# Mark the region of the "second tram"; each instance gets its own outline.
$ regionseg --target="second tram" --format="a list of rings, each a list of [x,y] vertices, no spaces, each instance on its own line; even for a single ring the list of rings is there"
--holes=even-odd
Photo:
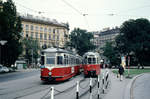
[[[101,68],[100,67],[100,57],[98,53],[94,52],[88,52],[83,55],[84,65],[83,64],[84,74],[86,78],[88,76],[93,77],[98,76],[100,73]]]

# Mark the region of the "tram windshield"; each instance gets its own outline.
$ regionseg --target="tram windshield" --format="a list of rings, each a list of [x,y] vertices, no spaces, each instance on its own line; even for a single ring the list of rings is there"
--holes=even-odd
[[[90,58],[88,58],[88,63],[91,64],[92,64],[92,59]]]
[[[46,64],[55,64],[55,53],[46,53],[46,57],[47,55],[46,60]]]
[[[96,64],[96,58],[88,58],[88,64]]]
[[[55,58],[52,58],[48,57],[46,61],[47,64],[55,64]]]

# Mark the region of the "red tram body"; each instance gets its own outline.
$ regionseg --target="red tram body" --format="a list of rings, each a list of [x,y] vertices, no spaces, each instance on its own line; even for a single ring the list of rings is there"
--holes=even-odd
[[[94,52],[88,52],[83,55],[84,63],[83,67],[84,71],[85,78],[87,76],[88,76],[92,77],[97,76],[100,74],[100,69],[101,71],[100,64],[100,57],[98,53]]]
[[[63,81],[68,79],[80,73],[80,69],[81,65],[82,62],[81,57],[66,50],[61,49],[57,48],[50,48],[46,49],[42,51],[41,60],[41,80],[46,81]]]

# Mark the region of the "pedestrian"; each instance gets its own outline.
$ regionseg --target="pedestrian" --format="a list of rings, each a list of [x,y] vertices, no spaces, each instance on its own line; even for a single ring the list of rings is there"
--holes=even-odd
[[[123,66],[120,65],[118,69],[118,72],[120,76],[120,81],[124,80],[123,79],[123,76],[124,70]]]

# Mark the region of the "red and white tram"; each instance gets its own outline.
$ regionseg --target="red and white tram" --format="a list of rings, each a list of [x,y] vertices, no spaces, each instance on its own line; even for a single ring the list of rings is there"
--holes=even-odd
[[[41,60],[41,80],[46,81],[63,81],[68,79],[80,73],[80,66],[81,68],[82,61],[81,57],[77,55],[72,53],[72,52],[62,49],[56,48],[50,48],[46,49],[42,51]]]
[[[87,76],[93,77],[99,75],[100,73],[101,68],[100,67],[100,57],[98,53],[94,52],[88,52],[83,55],[84,65],[83,66],[85,78]]]

